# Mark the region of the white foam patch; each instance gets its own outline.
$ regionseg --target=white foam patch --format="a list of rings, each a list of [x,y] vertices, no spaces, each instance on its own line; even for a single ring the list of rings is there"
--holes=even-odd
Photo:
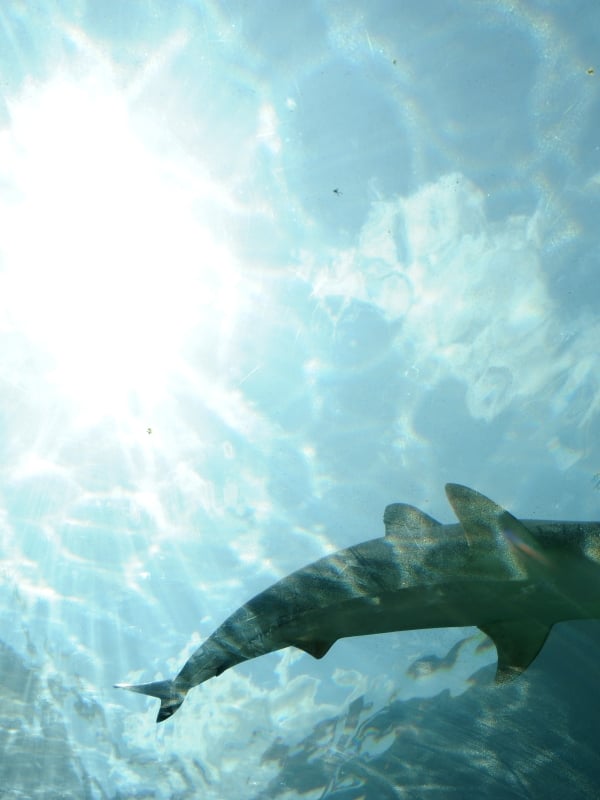
[[[209,798],[234,797],[242,785],[254,792],[265,790],[281,768],[277,760],[265,760],[264,755],[273,743],[273,730],[280,731],[282,741],[290,746],[308,736],[320,720],[342,712],[343,706],[321,703],[315,699],[319,685],[317,679],[301,675],[289,680],[277,690],[260,688],[248,676],[232,669],[217,680],[212,680],[194,690],[173,722],[160,725],[152,730],[157,702],[148,702],[146,709],[139,714],[128,714],[124,719],[124,738],[130,750],[144,755],[140,761],[130,760],[130,783],[137,786],[144,775],[148,752],[154,752],[158,761],[163,761],[173,753],[185,763],[199,765],[198,783],[202,786],[203,796]]]
[[[546,222],[542,212],[510,217],[499,223],[487,219],[483,192],[458,173],[445,176],[408,197],[374,203],[355,247],[334,255],[327,267],[308,265],[307,272],[315,287],[317,298],[336,296],[366,302],[376,306],[388,320],[403,320],[395,345],[406,360],[406,370],[418,374],[421,385],[430,386],[452,377],[465,383],[468,408],[474,418],[492,420],[517,399],[538,397],[552,390],[551,401],[556,411],[564,409],[575,391],[592,382],[599,357],[590,342],[598,341],[599,325],[584,319],[567,348],[561,346],[561,321],[547,287],[541,258]],[[600,392],[594,382],[582,423],[600,408]],[[558,376],[569,375],[556,384]]]

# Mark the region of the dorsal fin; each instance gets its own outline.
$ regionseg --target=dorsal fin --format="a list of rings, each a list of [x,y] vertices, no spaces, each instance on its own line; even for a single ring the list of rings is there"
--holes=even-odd
[[[476,545],[487,539],[492,547],[505,553],[509,558],[516,573],[526,574],[544,569],[552,565],[543,549],[529,529],[508,511],[477,491],[458,484],[446,484],[446,494],[463,528],[470,545]]]
[[[495,541],[498,528],[498,523],[502,515],[509,512],[482,494],[468,487],[459,484],[447,483],[445,488],[448,499],[464,530],[470,544],[475,544],[483,538],[491,538]]]
[[[389,504],[385,509],[383,518],[386,536],[399,536],[408,538],[412,538],[431,532],[442,525],[440,523],[416,507],[407,504],[399,503]]]

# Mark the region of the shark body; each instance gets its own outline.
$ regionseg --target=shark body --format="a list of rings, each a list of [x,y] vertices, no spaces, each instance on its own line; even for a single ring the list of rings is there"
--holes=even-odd
[[[498,651],[497,682],[503,683],[519,675],[539,653],[554,622],[600,617],[600,522],[521,521],[482,494],[459,484],[446,484],[447,495],[460,523],[443,525],[413,506],[398,503],[387,506],[384,514],[385,536],[343,549],[290,574],[240,607],[194,652],[174,679],[139,685],[116,684],[120,687],[161,699],[157,722],[168,719],[181,705],[189,690],[239,663],[292,645],[320,659],[339,638],[378,633],[442,627],[477,626],[492,639]]]

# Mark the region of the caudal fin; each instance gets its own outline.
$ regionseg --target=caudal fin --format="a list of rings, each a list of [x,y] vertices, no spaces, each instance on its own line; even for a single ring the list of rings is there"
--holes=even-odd
[[[161,703],[157,718],[157,723],[165,720],[172,716],[179,708],[183,702],[187,692],[176,688],[173,680],[165,680],[151,683],[138,685],[128,684],[115,684],[115,688],[121,688],[138,693],[149,695],[160,699]]]

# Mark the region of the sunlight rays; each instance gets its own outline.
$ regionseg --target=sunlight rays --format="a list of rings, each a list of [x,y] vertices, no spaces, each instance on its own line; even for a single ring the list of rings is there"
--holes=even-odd
[[[199,167],[184,180],[163,158],[149,150],[134,130],[125,95],[114,85],[93,77],[78,81],[62,75],[39,87],[31,87],[11,104],[12,130],[0,134],[0,173],[3,177],[0,205],[4,218],[10,222],[1,233],[0,303],[5,330],[21,332],[46,355],[50,382],[71,400],[87,425],[105,416],[124,417],[133,404],[151,407],[160,401],[181,358],[184,344],[194,330],[216,344],[238,300],[236,267],[230,254],[202,223],[198,197],[205,203],[211,194],[210,182]]]

